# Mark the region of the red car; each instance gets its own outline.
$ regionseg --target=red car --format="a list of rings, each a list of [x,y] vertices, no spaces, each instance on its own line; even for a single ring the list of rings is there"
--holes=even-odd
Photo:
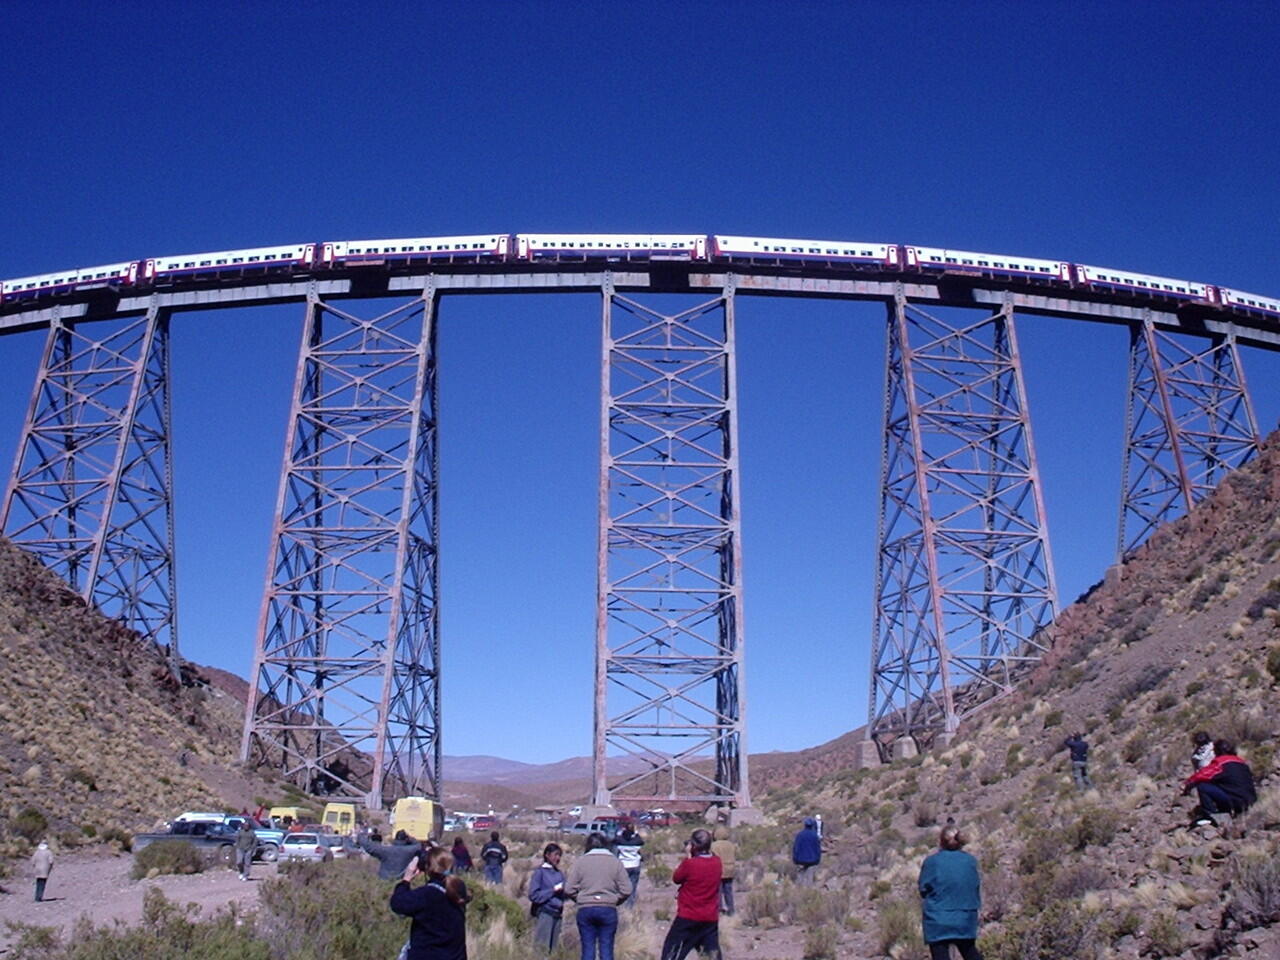
[[[495,818],[486,816],[475,818],[471,828],[474,832],[489,831],[496,829],[498,825]]]

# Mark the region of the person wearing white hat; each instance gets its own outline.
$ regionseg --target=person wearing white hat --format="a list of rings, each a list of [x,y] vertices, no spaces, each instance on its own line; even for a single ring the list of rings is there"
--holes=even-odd
[[[35,877],[35,902],[43,901],[45,888],[52,869],[54,858],[47,842],[41,840],[32,858],[32,865]]]

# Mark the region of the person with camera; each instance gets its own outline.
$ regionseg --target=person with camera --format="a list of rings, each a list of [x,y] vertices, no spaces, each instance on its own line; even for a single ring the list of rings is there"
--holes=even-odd
[[[431,848],[412,860],[406,868],[390,899],[390,907],[394,913],[411,918],[410,938],[399,960],[467,960],[465,924],[465,905],[471,898],[461,877],[448,875],[454,864],[451,853],[443,848]],[[426,874],[428,883],[415,889],[410,884],[421,872]]]
[[[687,858],[673,871],[672,880],[679,888],[677,899],[677,912],[663,944],[661,955],[662,960],[684,960],[693,949],[715,960],[721,960],[721,949],[718,937],[721,886],[723,865],[720,859],[711,852],[712,834],[704,829],[696,829],[685,847]]]

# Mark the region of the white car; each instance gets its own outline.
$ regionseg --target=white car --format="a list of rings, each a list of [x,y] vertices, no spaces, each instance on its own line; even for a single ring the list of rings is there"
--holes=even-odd
[[[307,861],[312,862],[325,862],[334,860],[333,850],[324,843],[320,834],[299,832],[285,835],[280,852],[280,859],[287,862]]]

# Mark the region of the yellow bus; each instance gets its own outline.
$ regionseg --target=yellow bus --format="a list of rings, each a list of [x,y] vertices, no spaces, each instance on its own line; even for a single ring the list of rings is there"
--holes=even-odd
[[[439,841],[443,831],[444,810],[439,803],[424,797],[404,797],[395,802],[390,818],[392,831],[403,830],[414,839]]]
[[[322,816],[321,825],[328,831],[341,836],[353,836],[357,825],[356,814],[356,804],[347,802],[331,802],[326,804]]]

